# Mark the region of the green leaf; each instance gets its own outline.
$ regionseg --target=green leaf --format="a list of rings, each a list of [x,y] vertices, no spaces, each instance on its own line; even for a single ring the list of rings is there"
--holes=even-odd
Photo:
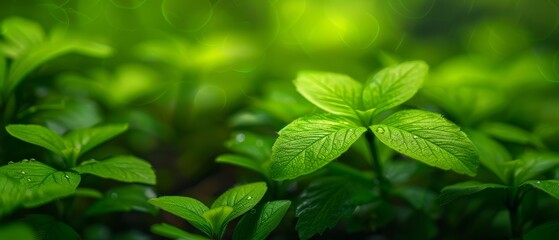
[[[62,156],[66,146],[63,138],[51,130],[45,127],[38,125],[22,125],[19,124],[15,125],[9,125],[5,128],[9,134],[23,141],[36,145],[40,146],[49,150],[57,154]]]
[[[195,227],[209,236],[213,235],[212,234],[212,227],[210,223],[203,217],[204,213],[210,209],[199,201],[195,199],[187,197],[177,196],[165,196],[163,197],[149,199],[149,203],[186,220]]]
[[[466,135],[461,131],[459,127],[437,114],[420,110],[404,110],[396,113],[383,120],[380,124],[374,125],[370,127],[373,132],[383,143],[401,153],[430,165],[446,170],[450,169],[456,172],[473,176],[476,174],[477,167],[479,163],[479,157],[476,148]]]
[[[448,186],[442,189],[441,194],[439,197],[440,204],[443,205],[447,204],[461,197],[473,194],[482,191],[486,189],[507,189],[509,186],[499,184],[487,183],[483,183],[472,181],[467,181],[469,182],[464,182]]]
[[[234,240],[264,240],[279,224],[292,202],[288,200],[278,200],[269,202],[244,215],[238,223],[235,229],[233,237]]]
[[[519,160],[512,161],[511,164],[514,164],[514,180],[516,184],[520,184],[531,179],[533,179],[548,171],[552,170],[559,165],[559,155],[555,153],[547,152],[533,152],[529,151],[522,155]]]
[[[212,208],[205,212],[204,212],[203,216],[208,220],[212,227],[212,236],[211,234],[212,239],[222,239],[226,229],[227,225],[231,219],[230,216],[234,210],[229,206],[220,206],[218,207]]]
[[[273,179],[278,180],[292,179],[302,175],[311,173],[319,169],[338,157],[348,149],[367,129],[359,126],[344,118],[330,114],[317,114],[300,118],[292,122],[279,132],[279,136],[274,145],[272,150],[270,174]]]
[[[129,185],[126,186],[115,188],[108,191],[104,194],[102,198],[97,201],[87,209],[86,216],[93,216],[115,212],[124,212],[135,211],[149,213],[154,215],[157,213],[157,209],[153,205],[148,203],[148,199],[155,197],[156,195],[151,187],[136,185]]]
[[[232,213],[228,216],[227,221],[229,221],[245,213],[254,207],[259,202],[266,192],[267,188],[266,183],[262,182],[255,182],[257,183],[244,184],[230,189],[218,197],[213,203],[211,207],[213,209],[218,207],[227,206],[232,207],[233,209]]]
[[[80,155],[88,151],[102,143],[110,139],[111,139],[127,130],[128,126],[127,124],[116,124],[112,125],[109,125],[91,128],[86,128],[72,131],[64,136],[64,138],[69,145],[79,150],[79,155]]]
[[[28,207],[34,207],[49,202],[54,199],[64,197],[73,194],[80,182],[80,175],[74,172],[68,171],[59,171],[43,163],[33,160],[24,160],[24,161],[10,164],[0,167],[0,173],[16,181],[25,189],[23,206]]]
[[[524,183],[525,184],[530,185],[544,192],[557,199],[559,199],[559,180],[532,180]]]
[[[154,233],[165,237],[177,239],[192,240],[209,240],[208,238],[198,235],[190,233],[171,225],[164,223],[160,223],[162,224],[156,224],[151,226],[151,231]]]
[[[298,220],[296,228],[301,239],[308,239],[317,233],[322,234],[328,228],[333,228],[342,217],[350,215],[356,206],[351,202],[350,193],[352,186],[350,182],[340,178],[329,178],[327,179],[321,179],[312,183],[301,195],[301,204],[297,206],[296,213]]]
[[[536,240],[549,239],[553,239],[559,236],[559,222],[553,221],[555,222],[549,222],[542,225],[536,227],[529,231],[524,237],[525,240]]]
[[[80,166],[72,168],[74,170],[82,174],[92,174],[104,178],[112,179],[123,182],[134,182],[155,185],[156,181],[156,176],[150,164],[145,161],[132,156],[116,156],[102,161],[92,160],[84,161]]]
[[[224,154],[222,155],[221,155],[216,158],[216,162],[222,163],[226,163],[246,168],[262,174],[267,177],[267,172],[262,165],[262,164],[251,158],[246,157],[233,154]]]
[[[92,198],[99,199],[103,197],[103,194],[97,190],[96,189],[88,188],[83,188],[79,187],[81,188],[77,188],[74,194],[75,196],[88,197]]]
[[[41,26],[35,22],[27,20],[22,18],[17,17],[13,17],[7,19],[3,21],[2,26],[2,34],[5,39],[9,41],[9,43],[4,43],[1,50],[4,54],[13,58],[19,57],[23,52],[32,47],[40,44],[44,41],[45,35],[43,30]]]
[[[262,136],[246,131],[239,131],[233,133],[230,138],[225,144],[227,148],[235,152],[252,158],[261,162],[269,160],[271,153],[271,147],[273,143],[274,139],[268,137]]]
[[[371,109],[376,108],[375,115],[386,110],[397,106],[407,101],[413,97],[421,86],[428,73],[428,65],[422,61],[411,61],[383,69],[367,81],[363,89],[363,105],[364,109]]]
[[[11,223],[4,225],[0,226],[0,239],[7,239],[28,240],[36,240],[36,234],[31,227],[25,224],[19,222],[17,223]]]
[[[480,130],[485,132],[490,135],[498,139],[510,142],[518,143],[523,144],[534,143],[538,143],[534,136],[529,132],[523,129],[516,126],[504,123],[494,122],[489,123],[485,123],[480,126]]]
[[[466,131],[469,137],[475,145],[479,152],[480,160],[481,164],[482,164],[490,170],[504,183],[510,184],[508,179],[505,164],[506,163],[512,160],[512,158],[506,148],[498,142],[492,139],[485,134],[481,132],[477,131]]]
[[[25,217],[23,221],[33,227],[33,228],[37,233],[37,240],[58,240],[62,239],[69,240],[77,240],[81,239],[80,235],[73,229],[71,227],[51,216],[45,215],[39,215],[33,214]]]
[[[0,217],[5,215],[9,213],[18,206],[20,205],[24,198],[24,194],[26,190],[23,185],[19,183],[16,179],[11,178],[3,174],[0,174]]]
[[[325,111],[338,115],[350,117],[357,119],[359,118],[355,110],[361,108],[361,97],[362,85],[348,76],[334,73],[320,72],[300,72],[294,83],[298,91],[308,100]]]

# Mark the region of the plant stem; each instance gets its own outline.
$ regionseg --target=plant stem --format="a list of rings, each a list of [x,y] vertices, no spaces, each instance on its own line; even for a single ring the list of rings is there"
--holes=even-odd
[[[387,196],[390,188],[390,184],[388,180],[386,178],[384,174],[382,166],[380,157],[378,153],[375,148],[375,138],[374,134],[370,128],[366,133],[366,139],[368,143],[369,151],[371,155],[372,159],[373,171],[375,172],[376,178],[378,182],[380,190],[380,194],[384,197]]]
[[[518,192],[519,191],[515,188],[507,193],[507,208],[509,213],[509,217],[511,233],[511,239],[515,240],[519,240],[523,239],[522,223],[519,212],[519,207],[522,199]]]

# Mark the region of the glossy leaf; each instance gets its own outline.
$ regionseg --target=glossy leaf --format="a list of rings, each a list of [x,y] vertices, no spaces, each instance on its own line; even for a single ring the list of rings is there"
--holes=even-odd
[[[187,197],[177,196],[164,196],[157,198],[153,198],[149,200],[149,203],[186,220],[195,227],[209,236],[213,235],[212,234],[212,227],[210,222],[203,216],[205,212],[209,210],[209,208],[199,201],[195,199]]]
[[[420,110],[405,110],[396,113],[383,120],[380,124],[374,125],[370,127],[374,133],[383,143],[401,153],[430,165],[446,170],[452,170],[459,173],[474,176],[476,172],[479,161],[478,153],[475,147],[465,134],[461,131],[459,127],[437,114]]]
[[[296,213],[298,220],[296,226],[300,239],[308,239],[316,234],[322,234],[328,228],[333,228],[342,217],[350,215],[356,206],[351,202],[350,193],[351,186],[350,182],[340,178],[328,178],[313,182],[301,195],[301,204],[297,206]]]
[[[203,213],[204,219],[205,217],[212,227],[212,239],[222,239],[226,229],[227,225],[231,219],[230,217],[234,209],[229,206],[220,206],[218,207],[212,208],[207,211]]]
[[[115,212],[124,212],[135,211],[149,213],[154,215],[158,212],[156,207],[148,203],[148,199],[155,197],[155,193],[151,187],[136,185],[129,185],[112,189],[106,192],[103,196],[87,209],[86,214],[88,216],[93,216]]]
[[[63,138],[59,135],[51,130],[45,127],[38,125],[22,125],[18,124],[16,125],[8,125],[6,128],[9,134],[23,141],[36,145],[40,146],[49,150],[59,155],[63,155],[63,151],[67,148]]]
[[[12,179],[19,184],[25,189],[25,193],[23,205],[27,207],[34,207],[48,202],[52,200],[70,195],[74,193],[81,180],[80,175],[74,172],[68,171],[59,171],[43,163],[33,160],[32,161],[24,160],[25,161],[10,164],[0,167],[0,174],[4,175]]]
[[[105,178],[112,179],[123,182],[134,182],[154,185],[156,182],[156,176],[151,166],[152,165],[145,161],[132,156],[115,156],[101,161],[93,160],[85,161],[79,166],[72,169],[82,174],[90,174]]]
[[[127,130],[128,127],[127,124],[115,124],[113,125],[109,125],[97,127],[90,128],[86,128],[72,131],[64,136],[64,139],[69,143],[67,144],[79,150],[80,155],[88,151],[102,143],[113,138]]]
[[[81,239],[80,235],[76,231],[66,224],[62,222],[51,216],[45,215],[41,215],[31,214],[33,215],[28,215],[22,220],[26,223],[33,227],[37,234],[37,239],[42,240],[58,240],[62,239],[73,240],[77,240]]]
[[[428,65],[422,61],[413,61],[411,62],[406,62],[383,69],[367,81],[363,89],[363,104],[364,109],[371,109],[375,108],[375,115],[386,110],[397,106],[409,100],[417,93],[428,73]]]
[[[24,193],[26,190],[23,185],[19,183],[16,179],[11,178],[3,174],[0,174],[0,217],[9,213],[18,206],[20,205],[24,198]]]
[[[532,186],[544,192],[557,199],[559,199],[559,180],[533,180],[531,181],[526,181],[528,182],[524,183]]]
[[[443,205],[447,204],[461,197],[473,194],[488,189],[507,189],[509,186],[499,184],[487,183],[483,183],[472,181],[467,181],[469,182],[464,182],[448,186],[442,189],[441,194],[439,197],[440,204]]]
[[[267,185],[263,182],[258,182],[254,183],[240,185],[228,190],[217,198],[213,203],[210,209],[226,206],[232,207],[232,211],[226,220],[229,221],[245,213],[254,207],[261,199],[267,191]]]
[[[156,224],[151,226],[151,231],[154,233],[165,237],[177,239],[192,240],[209,240],[208,238],[198,235],[187,232],[181,229],[171,225],[164,223],[160,223],[162,224]]]
[[[300,118],[294,121],[281,130],[272,150],[271,165],[271,177],[275,180],[293,179],[299,176],[311,173],[319,169],[338,157],[348,149],[366,130],[367,128],[361,127],[342,117],[329,114],[317,114]]]
[[[334,73],[320,72],[300,72],[294,83],[298,91],[308,100],[325,111],[335,114],[359,119],[355,109],[361,109],[361,97],[362,85],[348,76]]]
[[[292,203],[288,200],[278,200],[269,202],[244,215],[238,223],[235,229],[233,237],[234,240],[264,240],[279,224]]]

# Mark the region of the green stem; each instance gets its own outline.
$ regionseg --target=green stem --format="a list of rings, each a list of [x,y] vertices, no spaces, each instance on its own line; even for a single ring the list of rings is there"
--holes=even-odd
[[[507,208],[509,213],[509,217],[511,233],[511,239],[516,240],[523,240],[523,233],[521,217],[519,211],[519,207],[523,197],[519,193],[517,187],[507,193]]]
[[[380,157],[378,153],[375,148],[375,138],[374,134],[370,128],[366,133],[366,139],[368,143],[369,151],[370,154],[372,158],[373,171],[375,172],[376,178],[378,182],[380,189],[381,196],[387,196],[391,187],[389,182],[386,178],[384,174]]]

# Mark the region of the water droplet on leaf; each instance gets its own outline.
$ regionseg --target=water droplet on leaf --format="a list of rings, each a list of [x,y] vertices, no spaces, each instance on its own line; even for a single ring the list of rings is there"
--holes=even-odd
[[[31,182],[31,178],[27,178],[27,181],[30,182]]]
[[[21,174],[26,174],[26,172],[25,171],[21,171]]]
[[[240,143],[245,141],[245,135],[241,133],[239,134],[235,137],[236,141]]]
[[[377,133],[382,134],[386,131],[382,128],[380,127],[379,126],[376,130]]]
[[[25,163],[29,162],[29,160],[27,159],[23,159],[22,162]]]
[[[253,198],[250,196],[247,197],[248,201],[249,200]]]
[[[541,182],[542,181],[537,181],[537,184],[540,184]]]
[[[71,177],[67,175],[63,176],[67,179],[69,179]]]
[[[415,139],[418,139],[419,137],[415,135],[413,135],[414,140]]]
[[[14,162],[13,161],[9,161],[8,164],[13,164]]]
[[[256,209],[251,209],[250,212],[251,214],[255,214],[256,213]]]

